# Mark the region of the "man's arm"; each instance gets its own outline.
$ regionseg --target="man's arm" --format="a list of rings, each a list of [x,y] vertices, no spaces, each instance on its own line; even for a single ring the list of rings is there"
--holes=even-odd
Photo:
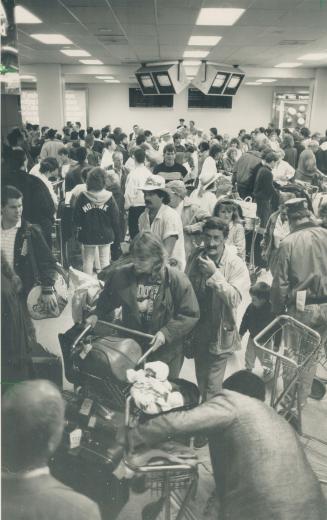
[[[157,417],[147,422],[132,429],[129,433],[129,443],[131,451],[144,446],[153,446],[161,442],[167,441],[181,434],[185,434],[194,435],[199,432],[205,432],[216,429],[221,431],[228,427],[236,418],[235,408],[227,397],[222,393],[189,411],[170,412]]]
[[[290,259],[289,254],[288,244],[283,241],[280,245],[278,250],[277,265],[272,284],[271,293],[272,310],[275,315],[282,314],[285,310],[287,303],[287,299],[290,292],[289,269],[289,263]]]
[[[31,238],[34,256],[37,267],[40,277],[40,281],[45,292],[47,289],[51,290],[54,285],[56,278],[56,261],[43,236],[40,230],[35,226],[31,226],[30,229]]]
[[[213,288],[213,290],[217,292],[219,296],[224,302],[224,303],[230,307],[237,308],[241,300],[242,294],[248,291],[250,286],[250,280],[248,271],[246,265],[239,257],[235,256],[232,261],[233,262],[228,279],[224,276],[218,268],[216,270],[213,274],[207,281],[207,286]]]
[[[176,243],[178,236],[179,235],[172,235],[174,236],[170,236],[164,239],[163,240],[163,245],[167,251],[168,257],[169,259],[172,255],[172,253]]]

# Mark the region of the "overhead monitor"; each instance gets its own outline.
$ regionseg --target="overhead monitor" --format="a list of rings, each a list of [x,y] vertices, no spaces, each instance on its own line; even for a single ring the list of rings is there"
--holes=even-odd
[[[232,74],[224,90],[224,95],[235,95],[239,88],[244,78],[244,74]]]
[[[232,96],[236,94],[245,76],[244,72],[237,67],[225,65],[203,62],[197,73],[196,77],[192,80],[192,84],[201,91],[204,95],[228,95]]]
[[[181,63],[157,63],[153,64],[149,64],[138,69],[135,74],[143,94],[144,95],[148,95],[152,94],[156,95],[175,94],[179,93],[188,86],[189,81],[186,75],[184,67]]]
[[[228,73],[221,72],[217,72],[215,79],[214,79],[210,88],[208,94],[213,94],[217,95],[222,94],[227,83],[230,77],[230,74]]]
[[[158,92],[153,79],[150,73],[136,73],[136,77],[141,89],[143,94],[148,94],[152,95],[153,94],[157,94]]]

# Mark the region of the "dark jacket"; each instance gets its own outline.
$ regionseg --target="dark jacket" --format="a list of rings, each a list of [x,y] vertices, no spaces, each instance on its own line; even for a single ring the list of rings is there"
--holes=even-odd
[[[125,237],[126,230],[125,219],[125,198],[123,192],[121,188],[118,184],[115,184],[111,186],[109,190],[112,194],[117,205],[119,213],[120,236],[120,241],[123,241]]]
[[[254,189],[253,193],[256,200],[260,199],[263,200],[271,200],[275,194],[275,190],[273,184],[273,178],[272,171],[269,167],[265,166],[261,166],[261,167],[258,171],[255,182]]]
[[[271,295],[273,307],[273,311],[277,314],[283,313],[287,307],[295,303],[297,291],[306,291],[306,301],[308,305],[311,298],[327,298],[327,230],[309,221],[300,225],[281,241],[278,251],[277,261],[273,279]]]
[[[252,303],[248,306],[242,319],[239,331],[241,338],[248,330],[251,338],[253,338],[270,323],[274,320],[274,316],[271,309],[271,302],[267,302],[260,307],[255,307]]]
[[[296,168],[297,164],[297,149],[294,147],[288,147],[284,148],[285,155],[284,160],[290,164],[293,168]]]
[[[2,518],[5,520],[38,520],[42,519],[53,520],[61,520],[65,519],[76,520],[100,520],[100,514],[97,505],[88,498],[74,491],[57,480],[50,475],[45,475],[37,477],[16,479],[3,479],[2,486]]]
[[[224,389],[216,396],[197,407],[187,411],[172,411],[152,419],[132,429],[130,433],[130,444],[136,448],[148,446],[155,446],[161,442],[166,442],[180,434],[194,435],[201,432],[208,434],[211,459],[220,506],[217,516],[221,520],[326,520],[326,505],[319,482],[314,474],[296,434],[284,418],[280,417],[274,410],[258,400]]]
[[[316,153],[316,157],[317,167],[323,174],[327,175],[327,141],[320,145],[320,147]]]
[[[80,194],[76,202],[74,209],[73,218],[74,222],[78,228],[78,240],[82,243],[88,245],[103,245],[115,242],[119,242],[121,237],[119,213],[117,205],[111,193],[106,190],[98,192],[91,192],[87,191]]]
[[[183,347],[183,340],[192,330],[199,318],[199,309],[196,297],[190,282],[185,274],[172,267],[165,267],[163,278],[155,301],[148,332],[154,334],[161,330],[167,341],[159,350],[154,353],[156,360],[160,360],[169,364],[181,351]],[[114,309],[122,306],[122,324],[126,327],[142,331],[142,325],[137,302],[137,281],[135,269],[133,264],[127,264],[111,272],[97,303],[96,313],[100,320],[110,321]]]
[[[117,152],[121,152],[123,155],[123,163],[125,164],[129,157],[129,154],[127,150],[124,145],[118,144],[115,151]]]
[[[66,192],[72,190],[75,186],[79,184],[83,184],[85,181],[82,176],[82,170],[87,167],[89,167],[89,165],[86,161],[85,163],[78,163],[78,164],[71,167],[71,168],[66,175],[65,180],[65,188]]]
[[[54,220],[55,210],[55,206],[48,189],[44,183],[38,178],[24,171],[19,171],[15,172],[12,172],[4,176],[2,181],[3,185],[12,185],[22,192],[23,196],[23,218],[33,224],[38,224],[42,229],[45,235],[51,234],[51,228]]]
[[[233,185],[237,184],[238,191],[241,197],[244,198],[247,196],[252,196],[254,185],[255,180],[253,171],[256,166],[261,163],[261,153],[256,151],[252,150],[251,151],[244,153],[236,163],[234,167],[234,171],[232,179]]]
[[[21,279],[23,286],[23,291],[26,296],[37,281],[45,288],[53,286],[56,278],[56,262],[38,227],[30,224],[22,219],[22,225],[17,232],[14,247],[14,270]],[[29,240],[28,236],[29,234],[32,245],[38,273],[34,273],[29,246]],[[38,276],[39,280],[36,279]]]

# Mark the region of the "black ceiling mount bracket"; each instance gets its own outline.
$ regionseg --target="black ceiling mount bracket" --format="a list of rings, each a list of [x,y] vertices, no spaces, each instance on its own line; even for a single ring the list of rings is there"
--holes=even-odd
[[[202,62],[205,66],[204,67],[204,78],[203,82],[206,82],[207,78],[207,67],[208,63],[207,60],[202,60]]]
[[[177,77],[178,81],[180,81],[180,68],[183,61],[184,60],[179,59],[178,62],[178,68],[177,72],[178,76]]]

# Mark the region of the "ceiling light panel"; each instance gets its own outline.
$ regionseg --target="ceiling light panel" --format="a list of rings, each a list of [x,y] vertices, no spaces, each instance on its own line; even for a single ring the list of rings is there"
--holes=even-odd
[[[194,50],[192,51],[185,51],[183,55],[184,58],[204,58],[208,56],[209,52],[210,51],[206,51]]]
[[[106,83],[120,83],[120,81],[116,79],[111,79],[113,80],[105,80]]]
[[[44,44],[48,44],[52,45],[59,44],[72,44],[73,42],[62,34],[31,34],[30,36],[34,39],[38,40],[39,41]]]
[[[293,68],[298,67],[302,65],[302,63],[296,62],[283,62],[276,65],[274,66],[277,68]]]
[[[25,8],[19,5],[17,5],[14,12],[15,20],[16,24],[37,24],[42,23],[42,20]]]
[[[74,49],[64,49],[60,50],[60,52],[67,56],[74,57],[85,57],[90,56],[90,53],[84,50]]]
[[[98,79],[107,80],[113,80],[116,79],[112,76],[94,76]]]
[[[245,9],[231,8],[201,8],[200,12],[196,21],[196,25],[217,26],[230,26],[235,24],[245,11]]]
[[[201,60],[183,60],[183,65],[186,66],[196,66],[201,65]]]
[[[308,53],[310,54],[306,54],[298,58],[299,60],[308,61],[316,61],[323,60],[327,59],[327,53]]]
[[[277,81],[276,79],[271,79],[266,78],[257,80],[259,83],[271,83]]]
[[[92,59],[88,60],[79,60],[81,64],[82,63],[86,65],[103,65],[103,62],[100,60],[95,59]]]
[[[245,82],[245,85],[257,86],[263,84],[260,82]]]
[[[218,44],[218,42],[223,38],[219,36],[191,36],[189,40],[188,45],[193,46],[214,46]]]

